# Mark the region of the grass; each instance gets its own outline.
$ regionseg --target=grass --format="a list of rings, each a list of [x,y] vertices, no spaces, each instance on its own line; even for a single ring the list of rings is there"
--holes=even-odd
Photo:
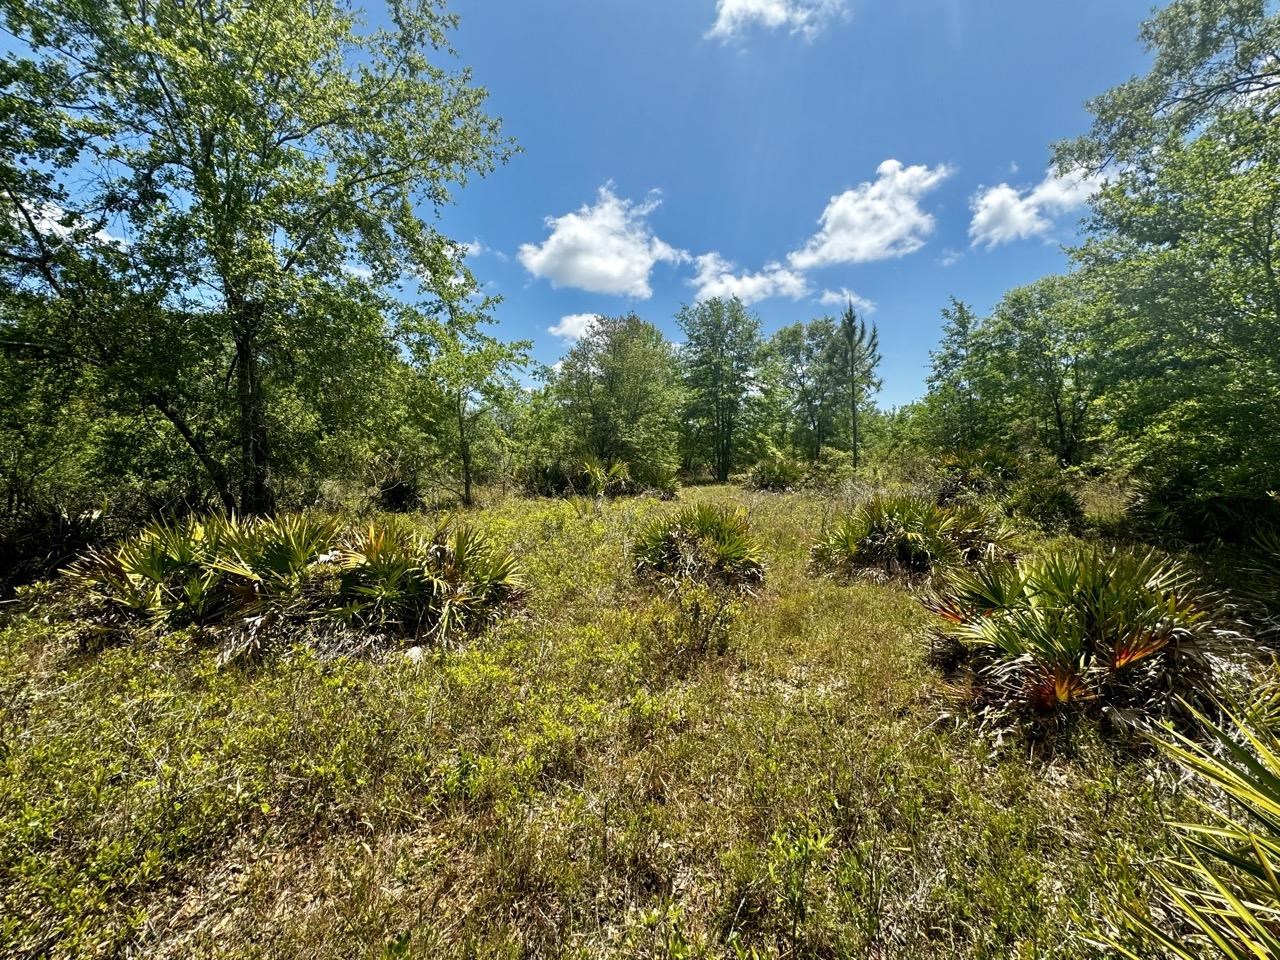
[[[271,957],[1094,957],[1085,936],[1113,886],[1139,893],[1124,866],[1172,848],[1163,819],[1177,819],[1179,803],[1149,764],[1081,736],[1070,752],[1036,759],[978,736],[974,719],[954,715],[927,658],[928,616],[905,586],[815,577],[807,568],[809,546],[831,508],[820,498],[709,487],[684,492],[683,501],[742,507],[766,555],[769,577],[737,607],[725,644],[676,661],[670,654],[684,623],[675,598],[635,581],[631,546],[645,523],[683,507],[646,498],[605,501],[588,510],[560,501],[507,499],[467,518],[521,562],[529,592],[525,607],[460,649],[330,658],[302,648],[257,663],[224,665],[193,628],[166,633],[140,629],[133,642],[90,653],[48,609],[12,616],[0,636],[0,949],[3,957],[144,956]]]

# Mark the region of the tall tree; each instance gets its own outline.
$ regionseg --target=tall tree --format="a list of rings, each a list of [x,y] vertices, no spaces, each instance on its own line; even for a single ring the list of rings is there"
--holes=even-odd
[[[688,395],[687,421],[699,447],[706,450],[716,479],[725,482],[736,465],[747,398],[754,385],[753,378],[762,344],[759,319],[748,312],[740,298],[713,298],[682,307],[675,318],[686,338],[680,353]]]
[[[565,356],[552,383],[579,456],[592,456],[609,466],[626,463],[636,479],[642,482],[664,480],[678,464],[679,414],[683,401],[678,364],[672,346],[655,326],[632,314],[620,317],[598,317],[586,333]]]
[[[1143,24],[1139,35],[1153,56],[1151,69],[1092,99],[1088,105],[1095,119],[1087,135],[1058,145],[1054,159],[1060,168],[1096,171],[1111,165],[1138,167],[1158,158],[1168,142],[1196,134],[1217,116],[1247,108],[1265,122],[1274,122],[1280,109],[1280,18],[1273,0],[1174,0]]]
[[[952,296],[949,306],[942,309],[943,327],[942,338],[938,348],[930,353],[931,366],[927,381],[937,422],[937,441],[950,449],[971,450],[976,447],[980,433],[980,419],[978,389],[978,335],[979,321],[969,306]]]
[[[447,466],[447,474],[458,479],[456,491],[463,505],[473,505],[476,473],[475,452],[479,432],[487,415],[491,419],[494,408],[502,405],[517,387],[511,373],[527,363],[530,342],[503,343],[480,329],[483,307],[478,310],[453,310],[445,320],[418,315],[407,338],[422,387],[417,404],[419,415],[427,421],[427,434],[434,437]]]
[[[47,307],[25,315],[44,321],[6,339],[39,343],[35,355],[95,364],[168,419],[201,462],[225,501],[247,512],[273,507],[271,385],[289,374],[291,344],[326,336],[349,340],[367,330],[335,328],[313,306],[317,300],[367,300],[377,288],[407,279],[432,303],[457,304],[475,288],[457,246],[422,220],[415,208],[448,204],[451,185],[488,171],[508,150],[466,70],[451,72],[434,63],[455,21],[435,0],[391,0],[389,28],[361,32],[358,15],[339,0],[132,0],[106,5],[74,0],[4,0],[5,22],[26,48],[5,63],[5,107],[0,140],[10,151],[0,165],[0,259],[10,291],[38,291]],[[207,373],[220,367],[230,391],[236,456],[228,463],[204,434],[200,410],[191,410],[184,381],[217,384]]]
[[[876,374],[881,358],[878,340],[878,332],[874,324],[869,326],[858,314],[850,301],[840,319],[836,335],[832,342],[831,362],[837,377],[848,429],[849,450],[854,468],[859,467],[860,449],[859,420],[860,409],[883,384]]]
[[[793,419],[792,440],[799,452],[811,460],[817,460],[823,447],[828,445],[835,435],[836,405],[838,401],[836,386],[832,381],[832,365],[833,345],[837,330],[835,322],[829,316],[782,327],[769,340],[768,349],[777,367],[781,384],[788,397]]]

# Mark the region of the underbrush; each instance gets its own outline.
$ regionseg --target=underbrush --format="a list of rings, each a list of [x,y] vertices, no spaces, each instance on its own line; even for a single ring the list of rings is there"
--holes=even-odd
[[[1128,868],[1170,849],[1161,815],[1186,820],[1188,804],[1159,767],[1116,752],[1085,729],[1068,750],[1034,761],[1021,748],[994,752],[963,713],[949,717],[926,658],[926,613],[902,585],[812,576],[808,548],[830,504],[807,494],[765,495],[709,486],[683,492],[690,505],[743,510],[769,571],[748,590],[688,579],[674,596],[668,583],[635,575],[635,532],[680,513],[650,498],[617,498],[586,512],[560,500],[504,499],[466,517],[499,553],[518,557],[529,587],[522,616],[501,618],[473,642],[420,656],[338,657],[299,643],[257,661],[219,664],[218,650],[191,640],[201,628],[135,618],[135,642],[86,653],[76,635],[90,626],[32,611],[10,613],[0,632],[0,956],[65,958],[84,956],[346,958],[358,956],[503,957],[1096,957],[1086,938],[1116,886],[1141,901],[1151,883]],[[735,603],[728,643],[707,612],[727,594]]]
[[[1265,717],[1227,712],[1227,723],[1221,727],[1202,715],[1198,718],[1207,740],[1178,735],[1159,741],[1160,747],[1220,803],[1205,803],[1195,821],[1169,824],[1177,832],[1177,852],[1146,867],[1155,880],[1154,910],[1146,903],[1123,902],[1104,936],[1121,955],[1138,960],[1158,952],[1185,960],[1211,955],[1237,960],[1280,956],[1280,781],[1280,742],[1275,723],[1276,679],[1274,672],[1261,691],[1268,710]]]
[[[720,586],[748,589],[764,581],[765,569],[761,548],[752,535],[746,513],[740,509],[701,503],[682,509],[673,516],[655,518],[639,531],[633,548],[635,569],[638,577],[678,585],[688,580]]]
[[[1012,563],[986,563],[973,570],[954,570],[926,605],[943,623],[935,630],[939,658],[955,672],[963,669],[969,677],[958,689],[990,716],[1021,716],[1035,722],[1060,722],[1078,715],[1100,716],[1119,726],[1148,728],[1171,715],[1186,717],[1187,704],[1206,703],[1215,691],[1215,670],[1242,646],[1220,596],[1203,585],[1187,564],[1152,552],[1138,554],[1095,546],[1066,545],[1047,549]]]
[[[326,627],[349,627],[369,635],[390,636],[443,644],[472,634],[521,598],[525,589],[513,557],[468,524],[446,520],[423,535],[410,522],[390,519],[346,529],[332,517],[297,515],[255,520],[213,515],[153,524],[116,546],[91,551],[70,566],[62,578],[79,616],[94,616],[99,631],[145,623],[164,630],[192,625],[222,629],[229,634],[232,648],[257,647],[276,634],[296,638],[304,625],[309,638],[323,636]]]
[[[922,498],[878,494],[836,518],[820,536],[811,551],[815,567],[846,576],[868,571],[887,576],[923,576],[944,568],[1010,557],[1019,548],[1020,538],[1001,516],[982,507],[966,505],[939,505]]]

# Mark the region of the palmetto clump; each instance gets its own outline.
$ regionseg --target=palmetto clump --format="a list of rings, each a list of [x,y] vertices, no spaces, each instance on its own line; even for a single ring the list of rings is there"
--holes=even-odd
[[[1236,634],[1223,615],[1221,597],[1204,587],[1184,564],[1154,552],[1139,554],[1093,547],[1070,547],[1004,564],[984,564],[971,571],[955,570],[926,604],[943,622],[935,632],[953,667],[968,666],[975,701],[994,712],[1022,712],[1043,716],[1079,712],[1100,713],[1119,723],[1143,726],[1177,711],[1181,699],[1194,702],[1211,694],[1215,668]]]
[[[1280,739],[1274,729],[1229,712],[1230,725],[1222,728],[1203,716],[1197,717],[1207,738],[1176,735],[1160,743],[1163,750],[1228,804],[1203,802],[1201,822],[1168,824],[1179,834],[1179,852],[1148,867],[1163,911],[1156,915],[1144,906],[1122,901],[1120,927],[1145,941],[1139,946],[1128,935],[1106,936],[1121,955],[1138,960],[1159,950],[1161,954],[1186,960],[1207,956],[1238,960],[1280,956]]]
[[[940,505],[923,498],[904,496],[875,496],[837,518],[814,544],[812,555],[815,566],[847,576],[868,570],[887,575],[923,576],[943,567],[1011,557],[1019,544],[1015,533],[1001,517],[980,507],[965,505]]]
[[[67,569],[67,581],[116,609],[124,620],[148,620],[170,627],[193,623],[260,633],[268,627],[329,622],[401,637],[443,642],[469,634],[518,600],[525,591],[513,557],[469,525],[445,521],[424,537],[405,522],[373,523],[358,531],[345,531],[332,518],[293,514],[259,521],[217,516],[154,524],[115,547],[89,553]]]
[[[639,532],[633,550],[634,567],[638,577],[670,583],[700,582],[715,586],[728,586],[748,590],[762,582],[765,572],[761,549],[751,534],[749,522],[745,511],[706,504],[695,504],[671,516],[653,519]]]

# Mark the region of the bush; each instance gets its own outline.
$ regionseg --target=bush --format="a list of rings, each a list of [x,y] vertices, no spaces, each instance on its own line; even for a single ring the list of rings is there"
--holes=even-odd
[[[358,532],[343,532],[334,519],[288,514],[274,519],[248,520],[218,516],[157,523],[113,548],[88,553],[67,570],[66,580],[117,612],[116,621],[148,621],[171,628],[191,623],[229,627],[258,636],[266,628],[327,622],[440,643],[472,632],[522,595],[523,587],[513,558],[471,527],[446,521],[424,538],[403,523],[375,523]]]
[[[1093,546],[1061,548],[1009,564],[985,564],[972,571],[953,571],[941,590],[925,602],[946,624],[935,632],[941,648],[955,668],[965,664],[971,672],[975,702],[993,713],[1013,712],[1039,717],[1081,713],[1100,714],[1119,724],[1143,726],[1177,712],[1180,699],[1196,700],[1211,693],[1215,660],[1231,632],[1222,616],[1221,598],[1201,585],[1187,565],[1152,552],[1140,555]]]
[[[73,514],[54,508],[28,510],[16,515],[0,518],[0,597],[17,586],[39,580],[52,575],[106,535],[107,522],[102,512],[97,510]]]
[[[1085,518],[1082,503],[1068,480],[1059,469],[1054,468],[1048,471],[1024,475],[1011,485],[1004,506],[1013,516],[1026,518],[1044,529],[1077,528]]]
[[[805,469],[800,463],[771,447],[765,454],[748,472],[744,484],[748,489],[778,492],[795,488],[800,485],[806,476]]]
[[[1248,561],[1241,572],[1243,581],[1239,592],[1247,605],[1249,615],[1267,638],[1280,631],[1280,530],[1266,529],[1255,536]]]
[[[981,450],[956,452],[943,457],[938,465],[942,475],[937,494],[937,502],[944,505],[980,497],[990,497],[998,495],[1004,491],[1018,474],[1018,459],[1007,451],[996,448],[989,448]]]
[[[1170,824],[1180,835],[1181,858],[1166,858],[1150,871],[1160,895],[1162,916],[1126,903],[1120,924],[1146,941],[1136,953],[1128,945],[1113,941],[1112,946],[1134,960],[1153,955],[1152,946],[1186,960],[1211,955],[1237,960],[1280,956],[1280,764],[1280,740],[1274,732],[1233,716],[1230,731],[1199,717],[1210,738],[1208,743],[1176,735],[1161,748],[1197,779],[1231,803],[1228,810],[1219,803],[1202,803],[1207,822]],[[1170,930],[1172,917],[1180,921],[1182,929]]]
[[[926,575],[943,566],[967,564],[1010,556],[1016,547],[1016,537],[999,516],[977,506],[941,506],[918,497],[876,495],[835,520],[811,549],[815,565],[847,576],[870,569],[888,575]]]
[[[698,504],[683,509],[673,516],[656,518],[640,530],[633,549],[634,568],[638,577],[676,585],[688,581],[748,590],[763,581],[765,570],[760,548],[750,533],[750,525],[744,511],[705,504]]]

